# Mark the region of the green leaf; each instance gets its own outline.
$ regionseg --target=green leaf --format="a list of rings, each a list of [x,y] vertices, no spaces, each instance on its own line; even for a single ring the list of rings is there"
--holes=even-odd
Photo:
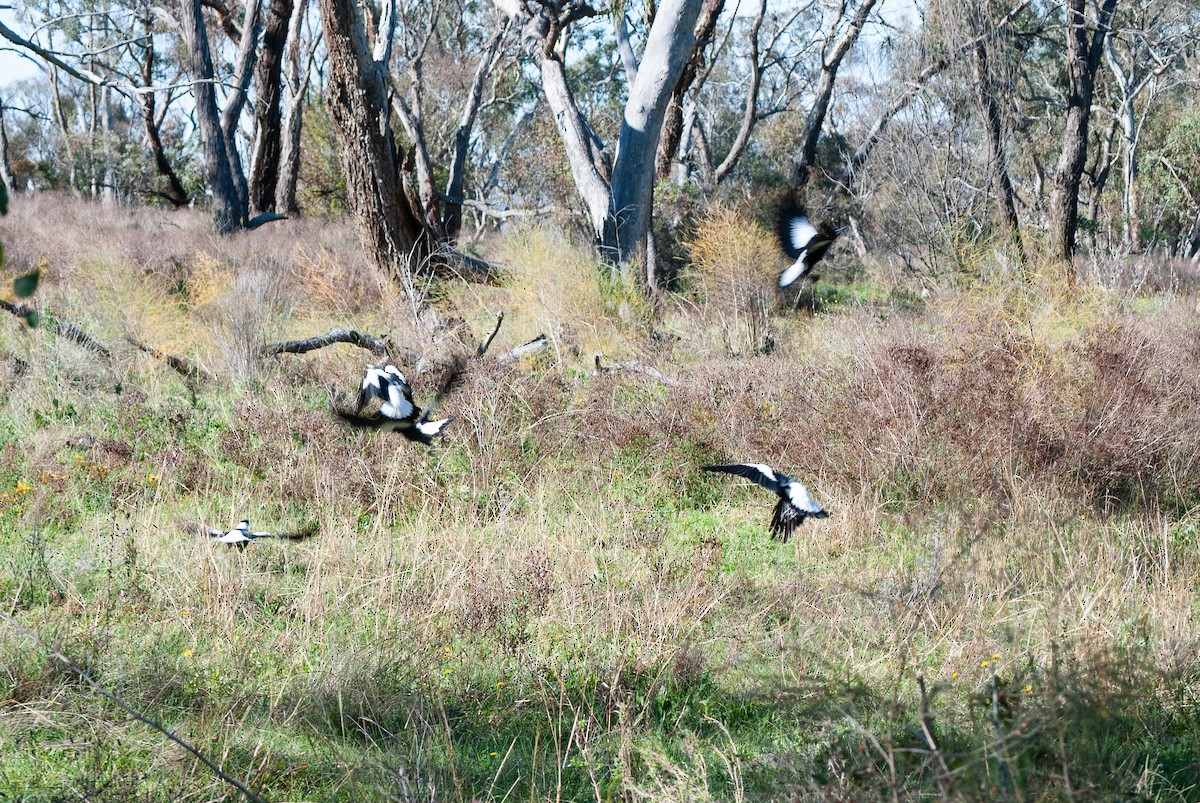
[[[38,327],[40,320],[40,313],[36,310],[30,310],[24,317],[29,327]]]
[[[2,181],[0,181],[0,215],[7,214],[8,202],[8,196],[7,189]]]
[[[32,272],[21,276],[14,280],[13,285],[14,292],[18,298],[29,298],[36,290],[38,285],[40,274],[39,269]]]

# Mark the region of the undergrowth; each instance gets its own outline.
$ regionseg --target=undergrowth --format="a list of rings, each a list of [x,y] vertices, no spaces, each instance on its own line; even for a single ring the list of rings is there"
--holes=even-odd
[[[46,262],[39,302],[113,347],[108,359],[15,319],[0,322],[0,599],[0,794],[26,800],[235,800],[239,795],[181,749],[98,694],[47,649],[62,650],[101,687],[179,735],[265,800],[504,800],[1194,799],[1200,786],[1196,721],[1200,336],[1193,296],[1080,290],[1070,294],[1000,276],[919,293],[878,276],[829,288],[815,317],[776,298],[752,327],[736,287],[713,291],[724,260],[758,253],[759,235],[731,214],[698,227],[702,276],[655,318],[587,256],[546,231],[523,230],[493,244],[508,277],[498,287],[451,287],[436,317],[415,318],[359,263],[324,255],[345,236],[304,222],[287,248],[202,238],[184,215],[159,221],[191,231],[166,258],[131,259],[146,222],[116,221],[102,246],[73,229],[54,242],[11,214],[0,237],[19,261]],[[346,429],[328,412],[330,384],[348,393],[374,356],[345,345],[263,360],[258,344],[347,324],[391,338],[422,402],[452,355],[472,353],[504,310],[499,337],[441,403],[456,419],[436,449]],[[802,479],[832,514],[782,545],[768,539],[769,494],[697,469],[706,462],[765,462]],[[196,522],[226,528],[244,516],[263,530],[316,524],[319,537],[227,552],[187,532]],[[126,334],[192,360],[211,375],[199,383],[122,340]],[[543,331],[553,346],[532,360],[495,359]],[[660,369],[667,383],[636,369],[596,373],[594,356]]]

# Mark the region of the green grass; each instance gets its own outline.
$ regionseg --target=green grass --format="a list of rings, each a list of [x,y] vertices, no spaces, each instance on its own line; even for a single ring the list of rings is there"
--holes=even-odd
[[[1191,800],[1200,790],[1197,701],[1200,583],[1193,372],[1191,298],[1067,300],[1048,312],[1030,289],[982,288],[903,305],[869,279],[830,289],[814,319],[775,310],[776,354],[732,357],[721,351],[720,318],[668,307],[662,327],[685,339],[650,356],[678,384],[668,387],[635,373],[591,374],[591,344],[637,355],[647,329],[609,309],[623,296],[584,274],[582,290],[532,302],[538,274],[565,260],[551,243],[524,235],[540,255],[519,291],[481,290],[479,304],[510,304],[512,348],[536,327],[558,332],[556,356],[510,369],[480,360],[442,406],[459,417],[436,450],[343,429],[327,410],[327,386],[350,387],[369,356],[344,346],[265,362],[244,378],[224,370],[213,384],[194,389],[160,363],[130,350],[109,364],[16,320],[0,323],[0,600],[0,796],[24,800],[237,800],[236,792],[152,729],[132,719],[49,654],[49,644],[81,665],[101,687],[178,734],[265,800],[811,800],[836,799]],[[746,482],[697,470],[704,462],[759,459],[800,476],[832,513],[781,545],[767,537],[772,497]],[[262,529],[316,523],[318,538],[225,551],[184,532],[182,522],[229,526],[244,515]],[[232,335],[200,311],[172,309],[187,325],[187,351],[215,371]],[[298,307],[275,323],[305,333],[339,317],[327,309]],[[103,333],[120,330],[105,306],[68,311]],[[96,288],[41,287],[51,307]],[[381,303],[355,314],[408,333]],[[493,318],[448,294],[465,320]],[[938,747],[934,752],[920,728],[923,704]],[[481,333],[461,332],[453,349],[468,351]],[[421,397],[429,379],[405,364]],[[169,319],[161,337],[183,339]],[[1095,411],[1119,410],[1117,425]]]

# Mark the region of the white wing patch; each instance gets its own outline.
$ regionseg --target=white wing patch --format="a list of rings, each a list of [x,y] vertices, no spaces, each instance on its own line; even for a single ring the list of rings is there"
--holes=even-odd
[[[790,266],[784,270],[779,279],[779,287],[783,288],[788,286],[805,273],[808,269],[804,262],[807,252],[807,248],[800,253],[796,261]]]
[[[396,389],[394,387],[389,389],[390,400],[380,406],[380,413],[385,416],[397,420],[405,420],[411,417],[415,411],[415,406]]]
[[[417,430],[423,434],[431,437],[440,434],[441,430],[453,419],[448,418],[443,420],[418,422],[415,426]]]
[[[773,482],[776,481],[776,475],[772,468],[764,464],[746,464],[762,473],[768,480]]]
[[[818,513],[824,510],[814,499],[804,485],[796,481],[792,481],[787,488],[787,495],[790,502],[801,510],[807,513]]]
[[[371,366],[367,370],[360,385],[364,391],[373,388],[380,391],[387,380],[385,372],[378,368]]]
[[[801,249],[805,249],[818,234],[818,230],[812,225],[806,216],[798,216],[791,220],[789,226],[789,231],[792,247],[797,250]]]

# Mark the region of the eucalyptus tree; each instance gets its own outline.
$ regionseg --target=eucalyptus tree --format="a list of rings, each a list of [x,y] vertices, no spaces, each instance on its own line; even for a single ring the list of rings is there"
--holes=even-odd
[[[1142,134],[1146,121],[1157,101],[1177,87],[1200,84],[1200,76],[1187,68],[1187,55],[1195,56],[1200,49],[1200,11],[1195,4],[1173,0],[1136,0],[1128,3],[1115,18],[1112,32],[1104,38],[1104,56],[1110,79],[1101,91],[1112,99],[1103,106],[1119,130],[1123,180],[1121,200],[1126,245],[1134,251],[1141,249],[1141,206],[1138,193],[1139,155]]]
[[[471,88],[462,106],[446,185],[460,195],[436,192],[435,166],[426,134],[422,94],[427,77],[421,66],[430,55],[429,44],[443,34],[438,25],[447,16],[423,3],[385,1],[378,11],[365,14],[353,0],[318,0],[328,58],[328,89],[326,94],[347,186],[348,199],[369,258],[377,268],[399,280],[415,304],[424,296],[420,284],[433,273],[444,270],[488,274],[488,267],[455,251],[449,244],[457,227],[455,211],[440,214],[441,204],[461,205],[462,176],[474,121],[479,111],[485,80],[495,65],[504,28],[495,27],[475,67]],[[397,119],[409,138],[407,148],[395,135],[393,120]],[[399,27],[401,47],[396,48]]]
[[[640,55],[626,65],[626,97],[613,158],[584,113],[568,73],[570,33],[580,20],[595,16],[600,12],[582,1],[536,2],[529,0],[493,0],[522,30],[523,39],[538,69],[542,94],[547,102],[566,153],[574,184],[587,210],[590,231],[601,254],[628,276],[635,258],[645,253],[652,207],[656,154],[668,105],[696,43],[695,30],[702,0],[665,0],[654,7]],[[649,273],[646,278],[649,290],[656,288],[656,277]]]
[[[1064,62],[1068,81],[1064,101],[1066,111],[1059,155],[1054,172],[1048,214],[1048,220],[1055,257],[1069,261],[1075,254],[1078,223],[1078,200],[1087,157],[1088,131],[1091,117],[1096,74],[1103,54],[1105,38],[1110,35],[1110,25],[1118,0],[1066,0],[1063,24],[1066,35]]]

